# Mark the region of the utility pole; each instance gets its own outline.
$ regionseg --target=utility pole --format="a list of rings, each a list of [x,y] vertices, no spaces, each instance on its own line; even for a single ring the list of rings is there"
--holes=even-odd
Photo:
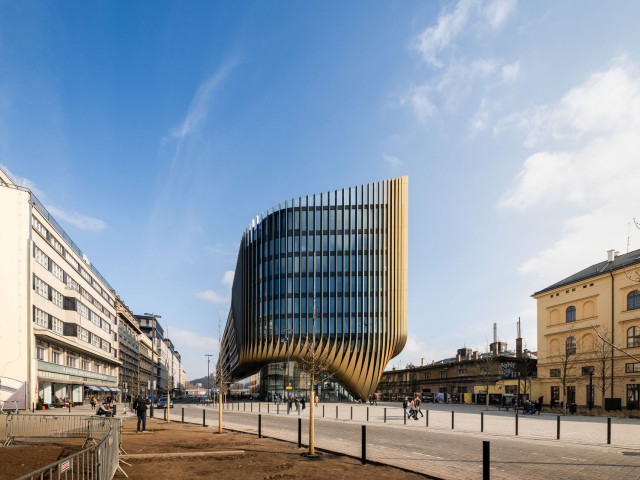
[[[210,379],[210,357],[214,356],[211,354],[204,354],[207,358],[208,365],[207,386],[207,397],[210,401],[211,400],[211,396]]]

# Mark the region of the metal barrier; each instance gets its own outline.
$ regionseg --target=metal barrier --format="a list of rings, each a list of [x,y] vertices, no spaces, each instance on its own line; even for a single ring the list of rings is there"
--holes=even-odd
[[[49,416],[20,414],[7,419],[7,444],[18,438],[85,438],[85,445],[91,445],[79,452],[57,461],[38,470],[21,477],[17,480],[85,479],[98,480],[111,480],[119,466],[119,452],[122,429],[122,423],[121,419],[72,416]]]

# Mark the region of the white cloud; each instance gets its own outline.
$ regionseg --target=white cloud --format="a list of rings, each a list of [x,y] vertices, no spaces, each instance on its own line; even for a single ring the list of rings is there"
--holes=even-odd
[[[520,62],[513,62],[515,63],[503,65],[501,69],[502,78],[505,82],[509,83],[513,82],[519,78],[520,70]]]
[[[491,28],[495,30],[500,29],[507,21],[510,15],[514,12],[517,5],[517,0],[493,0],[486,4],[483,9],[483,14]]]
[[[182,361],[182,366],[186,373],[187,380],[207,375],[207,359],[204,354],[211,354],[211,371],[214,371],[214,367],[217,360],[219,345],[217,338],[205,335],[201,332],[195,332],[171,326],[168,329],[168,335],[175,347],[180,353]]]
[[[582,268],[605,259],[605,251],[611,248],[623,249],[626,238],[628,222],[637,214],[637,187],[640,183],[640,171],[637,153],[640,149],[640,76],[635,65],[615,60],[609,69],[589,76],[584,83],[569,90],[556,104],[539,106],[510,116],[497,123],[494,132],[499,133],[512,129],[524,129],[526,133],[525,145],[541,148],[526,159],[512,186],[500,199],[499,205],[504,208],[512,208],[524,213],[535,208],[546,207],[551,218],[561,221],[562,229],[552,243],[520,266],[520,273],[534,273],[547,281],[557,281]],[[571,214],[566,213],[565,206],[572,206]],[[562,148],[558,148],[557,141],[562,141]]]
[[[460,0],[452,11],[442,11],[438,17],[436,25],[427,28],[419,34],[413,45],[427,63],[435,67],[441,68],[444,64],[438,57],[449,48],[453,48],[456,38],[475,29],[483,32],[488,29],[497,30],[503,26],[514,11],[517,4],[516,0],[495,0],[485,3],[480,0]]]
[[[183,139],[194,132],[206,118],[209,109],[209,105],[212,96],[215,91],[226,78],[235,66],[234,62],[230,62],[225,64],[217,71],[204,81],[198,88],[191,101],[189,108],[185,117],[179,126],[172,129],[168,138],[179,139]]]
[[[102,220],[81,214],[74,211],[68,211],[55,207],[51,205],[47,205],[46,208],[56,219],[60,219],[78,228],[85,230],[97,232],[105,229],[108,225]]]
[[[439,53],[450,45],[454,38],[462,32],[468,23],[471,11],[478,3],[476,0],[460,0],[452,12],[440,14],[436,25],[425,29],[418,37],[415,47],[422,55],[425,61],[430,64],[437,67],[441,67],[442,63],[436,57]]]
[[[488,101],[484,98],[480,101],[480,105],[476,113],[472,118],[470,122],[470,128],[472,137],[487,127],[489,120]]]
[[[400,164],[402,162],[401,161],[398,157],[394,156],[388,155],[383,154],[383,158],[385,162],[395,166]]]
[[[207,290],[197,293],[197,297],[211,302],[215,304],[222,304],[230,302],[230,298],[224,296],[212,290]]]
[[[400,105],[404,105],[407,104],[411,106],[418,117],[423,123],[436,114],[437,108],[432,102],[429,97],[430,91],[433,89],[427,84],[421,86],[412,88],[400,101]]]
[[[224,273],[222,280],[222,283],[229,288],[231,288],[233,284],[234,277],[234,273],[236,273],[232,270],[229,270]]]

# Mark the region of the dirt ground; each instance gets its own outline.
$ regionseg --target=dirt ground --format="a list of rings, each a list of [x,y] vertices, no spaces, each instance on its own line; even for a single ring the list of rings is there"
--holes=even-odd
[[[54,441],[39,445],[25,444],[11,445],[5,448],[0,448],[0,480],[14,480],[18,478],[74,453],[80,451],[83,441],[82,439],[59,439]]]
[[[207,478],[241,479],[245,480],[340,479],[372,478],[379,479],[424,479],[424,476],[385,466],[363,465],[356,459],[324,453],[320,459],[312,460],[302,457],[296,444],[265,438],[260,439],[255,435],[231,432],[217,434],[212,429],[194,425],[168,424],[159,420],[147,420],[147,428],[150,433],[135,433],[135,420],[129,420],[124,423],[123,448],[128,454],[244,450],[245,454],[241,456],[176,458],[162,459],[125,459],[132,466],[122,465],[129,478],[136,480],[147,480]],[[115,477],[125,478],[120,474]]]

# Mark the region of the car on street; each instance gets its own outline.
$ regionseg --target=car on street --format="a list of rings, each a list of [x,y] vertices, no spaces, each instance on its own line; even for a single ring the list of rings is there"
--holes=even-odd
[[[162,398],[158,401],[157,406],[159,408],[166,408],[167,406],[167,400],[166,398]],[[170,401],[170,408],[172,408],[174,407],[174,403],[172,398]]]

